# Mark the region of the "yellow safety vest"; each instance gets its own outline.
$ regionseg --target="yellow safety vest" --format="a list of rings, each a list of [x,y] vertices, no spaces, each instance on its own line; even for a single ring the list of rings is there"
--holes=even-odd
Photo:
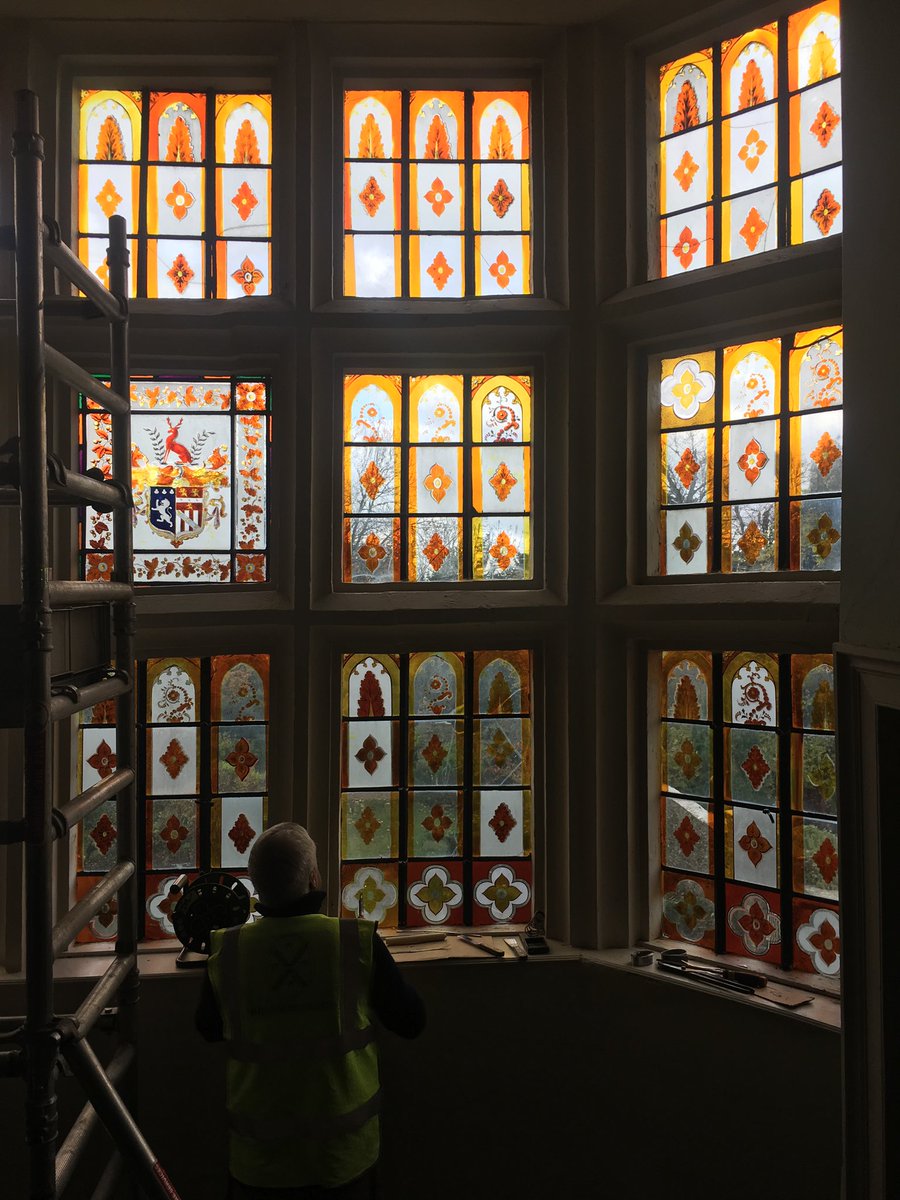
[[[260,1187],[340,1186],[362,1174],[377,1160],[379,1149],[379,1084],[377,1051],[368,1000],[372,965],[373,923],[314,915],[263,919],[254,923],[213,932],[208,971],[222,1017],[229,1058],[227,1070],[227,1107],[230,1127],[229,1160],[230,1172],[240,1183]]]

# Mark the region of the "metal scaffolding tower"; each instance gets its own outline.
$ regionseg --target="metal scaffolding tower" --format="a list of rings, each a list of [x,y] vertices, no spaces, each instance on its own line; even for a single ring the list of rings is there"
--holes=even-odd
[[[39,133],[37,95],[17,92],[14,140],[14,228],[2,231],[4,245],[15,252],[18,362],[18,438],[6,446],[6,461],[0,463],[0,503],[17,505],[20,511],[22,599],[20,611],[21,682],[24,701],[19,710],[24,743],[24,818],[0,822],[0,842],[25,845],[26,1015],[0,1051],[0,1075],[24,1077],[31,1200],[53,1200],[63,1193],[98,1118],[106,1126],[117,1147],[93,1196],[112,1196],[121,1166],[148,1197],[177,1200],[177,1193],[139,1130],[116,1085],[125,1084],[135,1056],[135,1008],[138,992],[137,942],[140,908],[137,895],[133,685],[134,627],[126,222],[117,215],[109,219],[108,290],[61,240],[55,225],[42,217],[43,140]],[[52,790],[52,724],[111,698],[116,700],[117,770],[67,803],[54,808]],[[48,451],[45,372],[96,402],[112,416],[111,478],[71,471]],[[110,325],[110,387],[104,385],[44,341],[44,258],[87,297],[90,314],[103,316]],[[97,807],[116,798],[118,863],[54,925],[52,874],[54,844]],[[87,505],[114,512],[114,574],[111,582],[50,581],[49,505]],[[58,1017],[54,1005],[54,960],[114,895],[118,895],[118,933],[113,960],[73,1017]],[[102,605],[114,631],[114,667],[98,668],[94,679],[53,675],[53,629],[65,609],[69,616]],[[83,1087],[88,1102],[58,1149],[56,1078],[63,1060]],[[120,1045],[104,1069],[87,1039],[103,1009],[115,1003]]]

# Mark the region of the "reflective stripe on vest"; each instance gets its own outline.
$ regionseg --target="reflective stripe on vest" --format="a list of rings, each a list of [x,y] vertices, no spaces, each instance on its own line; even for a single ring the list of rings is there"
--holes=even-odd
[[[292,1117],[283,1119],[257,1119],[245,1114],[229,1113],[230,1130],[238,1135],[260,1142],[271,1142],[300,1137],[320,1140],[359,1129],[369,1120],[378,1114],[380,1107],[380,1088],[364,1104],[349,1112],[336,1116],[303,1121]]]

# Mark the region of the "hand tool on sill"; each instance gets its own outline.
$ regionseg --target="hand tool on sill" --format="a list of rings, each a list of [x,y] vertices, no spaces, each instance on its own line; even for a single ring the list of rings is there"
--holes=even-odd
[[[733,983],[741,984],[755,990],[767,986],[767,980],[764,975],[744,969],[726,967],[716,964],[689,960],[686,951],[679,948],[661,951],[660,960],[670,966],[677,966],[686,973],[705,974]]]
[[[467,934],[459,934],[459,940],[478,949],[493,957],[497,957],[501,958],[505,957],[504,951],[496,948]]]
[[[517,958],[523,961],[527,961],[528,954],[521,940],[518,936],[510,936],[503,939],[506,944],[512,949]]]
[[[426,930],[418,933],[406,933],[387,935],[384,939],[390,948],[441,942],[445,941],[447,936],[446,932]]]
[[[747,985],[718,978],[703,972],[696,973],[684,966],[677,965],[676,963],[664,961],[660,958],[656,964],[658,969],[692,979],[708,986],[749,995],[756,995],[756,989]]]

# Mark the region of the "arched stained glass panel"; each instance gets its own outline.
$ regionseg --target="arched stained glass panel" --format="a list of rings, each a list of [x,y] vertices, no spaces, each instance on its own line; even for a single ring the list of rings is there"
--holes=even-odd
[[[199,659],[161,659],[148,662],[148,681],[149,687],[147,720],[154,723],[193,723],[199,719],[197,696],[199,685]]]
[[[446,716],[462,711],[463,705],[462,680],[462,664],[460,656],[454,653],[415,654],[410,658],[411,715],[420,716]]]
[[[268,656],[218,656],[212,660],[212,711],[214,720],[237,722],[263,722],[268,716]]]
[[[775,727],[778,723],[778,664],[771,656],[744,654],[725,655],[724,680],[724,712],[726,721],[735,724]]]
[[[344,666],[343,697],[344,716],[363,718],[376,718],[396,716],[399,702],[399,673],[396,655],[357,655],[346,658]]]
[[[699,652],[675,653],[663,656],[663,676],[662,715],[676,720],[685,721],[689,720],[706,721],[710,719],[711,662],[709,656]]]

